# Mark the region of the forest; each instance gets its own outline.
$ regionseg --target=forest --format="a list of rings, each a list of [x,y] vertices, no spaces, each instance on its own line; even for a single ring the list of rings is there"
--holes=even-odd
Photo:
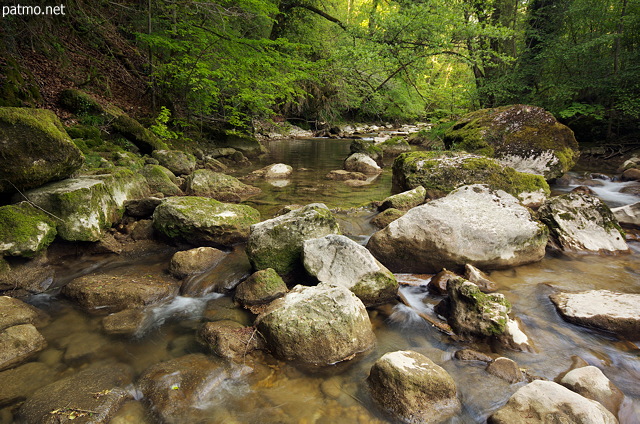
[[[36,16],[17,13],[3,17],[0,73],[2,106],[51,106],[62,88],[79,88],[120,106],[135,108],[135,115],[161,118],[175,134],[192,131],[211,124],[242,132],[252,132],[256,123],[275,123],[287,121],[303,127],[316,127],[351,121],[396,123],[422,121],[445,125],[471,110],[517,103],[541,106],[573,129],[580,142],[637,144],[640,110],[640,2],[636,0],[262,0],[214,1],[205,0],[68,0],[64,15]]]

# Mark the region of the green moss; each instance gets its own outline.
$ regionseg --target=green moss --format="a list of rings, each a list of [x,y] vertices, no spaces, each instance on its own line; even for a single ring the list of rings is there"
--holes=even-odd
[[[85,92],[75,89],[67,89],[62,92],[60,96],[60,103],[70,111],[79,115],[100,114],[104,112],[102,106],[91,96]]]
[[[136,120],[124,114],[115,118],[112,124],[113,128],[138,147],[142,153],[150,153],[154,150],[159,150],[168,149],[168,146],[158,138],[149,130],[145,128]]]
[[[375,160],[380,160],[383,156],[383,151],[381,147],[377,145],[371,140],[356,139],[351,142],[350,149],[350,153],[361,153],[365,154],[369,156]]]
[[[34,106],[42,102],[42,96],[30,70],[21,66],[11,55],[7,53],[3,46],[0,46],[0,55],[3,59],[0,63],[0,81],[3,81],[0,85],[0,107],[13,107]]]
[[[35,128],[43,132],[52,138],[61,141],[70,141],[70,138],[58,118],[53,112],[43,109],[4,107],[0,109],[0,120],[6,123],[14,125],[20,124]]]
[[[7,244],[12,246],[1,252],[5,254],[32,257],[38,252],[46,248],[54,239],[56,235],[56,223],[53,218],[33,206],[27,202],[22,202],[15,205],[0,206],[0,244]]]

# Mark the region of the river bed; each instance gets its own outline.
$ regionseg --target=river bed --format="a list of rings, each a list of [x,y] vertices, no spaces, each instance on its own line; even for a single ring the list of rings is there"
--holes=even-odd
[[[404,286],[401,290],[416,310],[400,304],[369,311],[377,339],[376,349],[363,358],[346,366],[317,373],[306,373],[261,352],[246,362],[255,370],[249,374],[242,372],[243,364],[237,364],[237,378],[228,380],[211,395],[194,406],[198,412],[192,417],[184,417],[184,423],[366,423],[389,422],[373,405],[366,389],[366,378],[373,363],[386,352],[409,349],[425,354],[451,374],[457,385],[463,411],[447,423],[482,423],[525,383],[510,384],[487,373],[482,363],[458,361],[452,357],[456,350],[469,347],[491,353],[490,346],[455,342],[426,323],[415,312],[431,310],[441,298],[428,293],[425,287]],[[627,398],[620,415],[621,424],[640,423],[640,347],[611,335],[566,323],[558,315],[548,297],[554,287],[570,290],[601,289],[640,294],[640,244],[631,242],[631,254],[614,256],[586,255],[547,257],[542,262],[506,270],[494,271],[489,274],[513,306],[513,315],[521,320],[537,351],[531,354],[493,348],[493,352],[512,359],[532,374],[552,380],[570,367],[573,354],[598,367],[624,392]],[[52,324],[40,329],[50,346],[34,359],[58,370],[64,377],[90,363],[115,360],[131,365],[137,375],[153,364],[189,353],[208,352],[196,339],[196,331],[204,317],[228,318],[249,325],[252,317],[246,312],[234,307],[229,295],[207,293],[193,297],[181,297],[153,311],[154,326],[138,338],[128,339],[101,335],[100,317],[86,315],[54,293],[33,297],[29,302],[48,312],[53,318]],[[390,194],[391,180],[390,167],[370,186],[353,188],[323,178],[328,171],[340,168],[349,150],[349,140],[326,140],[275,141],[270,143],[271,154],[263,163],[283,162],[294,167],[293,177],[285,183],[257,182],[263,193],[245,203],[260,209],[263,219],[269,218],[284,205],[322,202],[331,208],[355,209],[337,214],[343,232],[363,244],[375,230],[368,222],[375,212],[357,207],[374,200],[381,200]],[[91,272],[107,272],[120,275],[134,272],[163,273],[175,248],[169,247],[132,261],[121,259],[114,255],[93,256],[59,264],[56,285],[61,285],[75,276]],[[127,402],[111,423],[155,423],[138,391],[129,387],[135,399]],[[235,250],[236,260],[224,268],[227,274],[247,272],[240,246]],[[613,196],[618,204],[639,199],[635,195],[620,201],[615,183],[608,183],[602,197]],[[0,409],[0,424],[12,423],[11,408]],[[410,278],[426,286],[428,276]],[[218,271],[216,275],[201,277],[225,279]],[[70,345],[79,353],[69,354]],[[411,277],[399,274],[400,281]]]

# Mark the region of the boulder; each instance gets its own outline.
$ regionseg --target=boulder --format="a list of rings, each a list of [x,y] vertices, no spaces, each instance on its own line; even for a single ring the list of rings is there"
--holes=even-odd
[[[259,333],[252,327],[246,327],[236,321],[222,320],[223,321],[210,322],[204,323],[199,331],[199,336],[209,347],[213,353],[220,357],[240,361],[244,360],[247,354],[251,353],[252,351],[264,348],[264,341]]]
[[[392,416],[394,420],[406,423],[416,423],[425,424],[442,422],[459,412],[461,407],[457,395],[456,385],[452,378],[447,372],[424,355],[411,351],[388,352],[375,362],[371,369],[367,381],[373,401],[384,411]]]
[[[603,374],[601,370],[594,366],[586,366],[571,370],[561,379],[560,384],[586,398],[600,403],[612,413],[617,416],[619,410],[624,398],[624,394]]]
[[[148,154],[161,149],[166,149],[167,145],[148,129],[142,126],[136,119],[132,118],[121,111],[117,111],[111,123],[111,125],[115,131],[123,136],[137,147],[142,154]]]
[[[571,169],[579,156],[578,145],[572,130],[557,121],[552,114],[539,107],[527,105],[513,105],[476,111],[466,115],[456,122],[450,130],[445,133],[444,142],[447,147],[496,158],[502,163],[519,171],[543,176],[548,180],[559,177]]]
[[[385,157],[392,157],[398,155],[402,153],[411,151],[411,146],[407,140],[400,136],[396,136],[388,139],[384,141],[378,145],[384,153]]]
[[[511,305],[502,294],[485,294],[474,284],[461,278],[449,280],[447,287],[447,292],[449,296],[449,313],[448,322],[457,335],[485,338],[499,335],[505,332]]]
[[[469,264],[465,264],[465,271],[464,278],[469,281],[478,286],[482,292],[487,293],[495,292],[497,289],[497,284],[489,279],[487,275],[483,272],[474,266]]]
[[[636,168],[630,168],[625,170],[622,174],[622,180],[625,181],[640,181],[640,169]]]
[[[37,253],[47,248],[49,244],[53,241],[57,233],[56,228],[56,223],[53,217],[45,213],[27,202],[21,202],[17,204],[4,206],[0,206],[0,256],[15,256],[32,257]]]
[[[17,366],[46,348],[47,342],[37,329],[31,324],[21,324],[6,328],[0,332],[0,371]]]
[[[293,168],[289,165],[281,163],[275,163],[277,164],[272,164],[265,167],[252,172],[246,177],[249,179],[255,179],[259,178],[272,179],[286,179],[290,177],[293,172]]]
[[[618,424],[616,418],[605,408],[599,403],[588,399],[556,383],[550,381],[536,380],[522,387],[511,396],[506,405],[490,416],[488,420],[489,424],[537,423],[544,424],[554,422],[590,424]]]
[[[109,228],[122,218],[125,209],[124,204],[126,200],[145,197],[149,195],[149,189],[145,179],[139,174],[124,168],[112,168],[109,173],[84,176],[52,183],[27,192],[26,196],[29,201],[57,217],[56,221],[58,234],[62,239],[69,241],[97,241],[101,239],[105,228]]]
[[[624,234],[609,207],[597,197],[586,194],[570,193],[549,199],[538,209],[539,219],[548,226],[552,236],[563,251],[621,252],[625,252],[629,250]]]
[[[506,357],[498,357],[486,366],[486,371],[490,374],[495,376],[511,384],[527,381],[526,378],[516,362]]]
[[[389,225],[392,222],[404,215],[406,211],[402,211],[394,208],[386,209],[378,214],[371,220],[371,224],[380,229],[382,229]]]
[[[207,411],[208,407],[216,402],[221,402],[221,397],[233,384],[233,378],[237,379],[249,371],[249,367],[224,367],[219,359],[212,358],[202,354],[191,354],[153,365],[145,371],[138,381],[138,385],[158,422],[170,424],[205,422],[210,418],[210,411]]]
[[[62,294],[74,301],[85,310],[96,313],[110,313],[132,308],[144,306],[170,300],[177,296],[179,287],[174,281],[159,276],[155,277],[146,273],[139,272],[138,274],[126,275],[114,275],[104,274],[86,275],[75,279],[62,288]]]
[[[640,228],[640,202],[638,202],[633,204],[611,209],[615,219],[617,220],[620,225],[625,226],[631,227]]]
[[[595,328],[619,334],[634,340],[640,340],[640,294],[618,293],[605,290],[589,290],[574,293],[566,292],[559,292],[551,295],[550,298],[563,318],[572,323],[583,326]]]
[[[187,175],[192,173],[196,167],[196,158],[191,154],[185,152],[174,150],[154,150],[152,154],[154,159],[158,160],[159,164],[166,168],[176,175]]]
[[[333,170],[328,173],[325,177],[326,179],[338,181],[343,181],[354,180],[363,181],[367,180],[367,176],[360,172],[353,172],[342,170]]]
[[[285,296],[272,302],[266,311],[256,318],[257,328],[264,337],[270,350],[279,358],[310,366],[325,366],[352,359],[358,354],[366,352],[374,347],[376,339],[365,306],[352,292],[345,288],[322,283],[316,286],[296,286]]]
[[[268,268],[256,272],[237,286],[235,296],[235,300],[244,306],[253,311],[256,306],[266,305],[272,301],[285,295],[288,290],[286,284],[273,268]]]
[[[383,152],[381,147],[375,144],[373,140],[358,139],[354,139],[350,145],[350,154],[360,153],[364,154],[368,156],[373,159],[377,163],[382,163],[384,153]]]
[[[169,273],[175,277],[181,279],[194,274],[198,274],[206,271],[220,262],[227,254],[223,251],[210,247],[200,247],[184,251],[176,252],[171,259],[169,266]]]
[[[441,197],[462,186],[474,184],[485,184],[495,190],[502,190],[516,197],[526,204],[540,204],[551,193],[546,181],[540,176],[519,172],[510,167],[500,164],[497,160],[473,154],[450,152],[420,152],[405,153],[397,157],[393,164],[393,173],[392,182],[395,191],[409,190],[421,186],[425,188],[428,197],[434,198]]]
[[[23,401],[35,391],[41,387],[51,383],[55,380],[57,373],[54,369],[50,368],[42,362],[30,362],[15,368],[0,372],[0,379],[3,383],[0,387],[0,408]]]
[[[304,241],[303,248],[303,260],[304,266],[308,273],[316,278],[321,282],[342,286],[350,290],[367,306],[377,305],[391,301],[397,296],[398,282],[392,273],[375,259],[367,249],[361,245],[344,236],[331,234],[321,238],[317,238]]]
[[[446,295],[449,281],[460,278],[460,276],[455,273],[444,268],[430,279],[427,285],[429,291],[437,295]]]
[[[512,196],[500,190],[496,191],[484,185],[474,185],[463,187],[442,198],[414,208],[373,235],[366,246],[377,259],[394,272],[423,273],[435,273],[443,268],[456,269],[468,264],[487,269],[504,268],[539,261],[544,257],[548,231],[545,226],[533,218],[529,209],[524,207]]]
[[[390,208],[394,208],[402,211],[406,211],[424,203],[426,195],[425,187],[419,186],[413,189],[387,197],[378,208],[381,212]]]
[[[18,299],[6,296],[0,296],[0,324],[0,331],[4,330],[10,327],[23,324],[32,324],[36,326],[40,326],[48,323],[49,317],[46,313],[30,305],[25,303]]]
[[[376,175],[382,172],[382,170],[373,159],[369,156],[365,154],[361,153],[354,153],[347,158],[344,163],[344,170],[354,172],[359,172],[368,175]]]
[[[330,234],[339,234],[339,228],[335,219],[325,204],[310,204],[277,217],[251,226],[251,233],[248,240],[246,251],[252,266],[257,270],[272,268],[281,275],[286,274],[301,268],[302,247],[305,240],[321,237]]]
[[[259,188],[242,183],[237,178],[220,173],[214,172],[207,169],[202,169],[194,172],[186,178],[186,186],[185,191],[187,195],[213,198],[220,201],[234,203],[238,203],[243,201],[250,197],[262,193]]]
[[[178,181],[174,174],[168,169],[160,165],[150,165],[145,166],[141,171],[141,173],[145,178],[150,188],[151,193],[161,193],[165,196],[174,196],[183,195],[182,191],[178,185]]]
[[[133,371],[128,366],[121,364],[99,365],[84,369],[78,373],[42,387],[29,396],[26,402],[22,404],[17,415],[17,423],[33,423],[52,424],[76,422],[82,423],[103,424],[109,423],[123,403],[131,398],[130,393],[123,388],[131,383]]]
[[[242,205],[225,204],[215,200],[201,197],[171,197],[166,199],[156,209],[153,215],[154,228],[165,236],[182,240],[195,245],[201,244],[216,246],[229,246],[248,239],[250,231],[250,226],[258,222],[260,218],[259,212],[251,207]]]
[[[154,316],[147,308],[139,308],[127,309],[113,313],[103,318],[101,322],[103,331],[107,334],[112,335],[118,335],[130,337],[138,337],[144,334],[144,332],[152,326],[154,322]]]
[[[0,169],[0,193],[8,193],[15,192],[16,188],[22,190],[38,187],[49,182],[66,178],[82,166],[84,159],[82,153],[75,145],[54,113],[48,110],[40,109],[5,107],[0,107],[0,155],[2,162]]]

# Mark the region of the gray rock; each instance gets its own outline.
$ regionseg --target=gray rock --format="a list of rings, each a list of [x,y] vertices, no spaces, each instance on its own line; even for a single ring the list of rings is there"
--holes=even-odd
[[[384,199],[378,210],[383,211],[390,208],[394,208],[402,211],[406,211],[425,202],[426,191],[424,187],[420,186],[413,189],[393,195]]]
[[[196,158],[191,154],[175,150],[154,150],[152,154],[153,158],[157,160],[161,165],[169,170],[176,175],[187,175],[194,171],[196,166]]]
[[[147,369],[139,379],[138,385],[151,409],[159,422],[170,424],[205,422],[210,415],[207,407],[215,402],[220,402],[226,387],[233,383],[233,379],[238,379],[251,370],[247,367],[238,366],[226,368],[219,359],[212,358],[202,354],[191,354],[154,365]]]
[[[371,369],[367,382],[373,399],[382,410],[388,413],[396,420],[406,423],[439,423],[456,414],[460,409],[456,386],[451,376],[442,368],[423,355],[412,351],[397,351],[388,353],[378,359]]]
[[[544,257],[548,231],[546,227],[532,217],[530,210],[521,205],[514,197],[502,191],[494,191],[483,185],[472,185],[463,187],[442,198],[414,208],[371,237],[367,247],[377,259],[394,272],[433,273],[445,268],[452,269],[460,268],[467,263],[487,269],[504,268],[539,261]]]
[[[275,163],[277,164],[272,164],[265,167],[252,172],[246,177],[249,179],[255,179],[259,178],[272,179],[286,179],[290,177],[293,172],[293,168],[289,165],[282,163]]]
[[[156,209],[153,216],[154,228],[165,236],[178,239],[196,245],[229,246],[248,239],[251,225],[259,222],[260,216],[258,211],[248,206],[227,204],[211,199],[200,197],[171,197],[166,199]]]
[[[33,206],[27,202],[21,202],[17,204],[2,206],[0,208],[0,256],[15,256],[32,257],[37,253],[47,248],[49,244],[53,241],[57,233],[56,228],[56,223],[54,218]]]
[[[62,288],[62,294],[74,301],[85,310],[95,313],[109,313],[158,303],[172,299],[178,294],[179,286],[172,280],[159,276],[155,277],[141,272],[137,274],[116,276],[108,274],[87,275],[75,279]]]
[[[363,153],[354,153],[347,158],[344,163],[344,170],[352,172],[358,172],[362,173],[366,175],[374,175],[378,174],[382,172],[382,170],[373,159],[369,156]]]
[[[367,306],[372,306],[388,302],[397,296],[398,283],[392,273],[375,259],[367,249],[347,237],[340,235],[328,235],[321,238],[306,240],[303,245],[303,261],[305,268],[309,274],[315,277],[321,282],[342,286],[350,290]]]
[[[4,329],[0,333],[0,371],[17,366],[46,348],[47,344],[46,340],[32,324],[21,324]]]
[[[628,337],[634,340],[640,340],[640,294],[618,293],[605,290],[590,290],[575,293],[563,292],[552,294],[550,298],[563,318],[572,323],[579,325],[608,331]]]
[[[64,179],[81,167],[84,161],[82,153],[71,140],[59,119],[49,110],[29,108],[0,107],[0,155],[2,162],[0,169],[0,193],[11,193],[16,191],[16,187],[21,190],[35,188],[49,182]]]
[[[454,126],[445,134],[444,142],[447,147],[477,153],[496,158],[507,165],[521,172],[543,175],[547,179],[557,178],[572,168],[579,154],[578,145],[572,130],[557,121],[552,114],[539,107],[527,105],[511,105],[496,108],[479,110],[466,115],[456,122]]]
[[[32,324],[36,326],[40,326],[46,324],[49,320],[49,316],[44,312],[36,308],[21,301],[21,300],[6,296],[0,296],[0,331],[4,330],[10,327],[23,324]]]
[[[494,360],[487,366],[486,371],[491,374],[511,384],[526,381],[526,378],[520,369],[517,363],[510,359],[503,357],[499,357]]]
[[[593,366],[585,366],[570,371],[561,379],[560,384],[581,395],[588,399],[599,402],[613,414],[617,416],[619,410],[624,398],[624,394],[603,374],[601,370]]]
[[[620,225],[639,228],[640,226],[640,202],[638,202],[633,204],[611,209],[611,211],[616,219]]]
[[[599,403],[585,398],[554,382],[537,380],[519,389],[509,400],[506,405],[489,417],[488,424],[539,423],[562,422],[588,424],[618,424],[617,419],[605,408]]]
[[[224,321],[208,322],[203,324],[199,331],[200,338],[208,345],[212,352],[218,356],[239,361],[243,360],[252,351],[264,348],[264,341],[259,333],[252,327],[246,327],[241,324],[234,321]]]
[[[324,204],[310,204],[277,217],[251,226],[251,233],[248,240],[246,251],[251,263],[256,270],[274,268],[281,276],[302,267],[301,258],[304,240],[321,237],[330,234],[339,234],[339,228],[334,216]]]
[[[186,178],[186,186],[185,191],[187,195],[213,198],[220,201],[234,203],[238,203],[247,199],[250,197],[261,193],[261,189],[243,183],[234,177],[211,171],[207,169],[202,169],[194,172]]]
[[[449,297],[450,314],[448,322],[457,334],[479,337],[489,337],[499,335],[505,332],[511,306],[502,294],[485,294],[474,284],[461,278],[449,280],[447,290]]]
[[[184,251],[176,252],[171,259],[169,266],[169,273],[180,280],[190,275],[202,273],[213,267],[221,261],[226,255],[224,251],[210,247],[200,247]]]
[[[570,251],[615,252],[627,252],[629,248],[619,225],[608,206],[598,198],[587,194],[570,193],[552,198],[543,204],[538,211],[540,220],[549,226],[552,236],[563,250]]]
[[[132,199],[145,197],[150,194],[146,180],[139,174],[125,168],[113,168],[106,174],[99,174],[69,179],[49,184],[26,193],[26,197],[39,207],[59,218],[56,222],[58,235],[65,240],[72,241],[97,241],[101,239],[104,230],[108,228],[121,219],[124,213],[124,201]]]
[[[153,325],[153,315],[149,311],[144,308],[132,308],[113,313],[103,318],[101,322],[103,330],[106,334],[115,335],[119,335],[131,337],[140,336]]]
[[[324,284],[311,287],[298,285],[283,297],[272,302],[267,310],[256,319],[258,329],[264,337],[270,350],[278,357],[305,365],[316,366],[325,366],[348,360],[361,353],[369,351],[375,344],[375,339],[366,309],[360,300],[346,288]]]
[[[128,366],[120,364],[89,367],[74,375],[44,386],[28,397],[27,401],[22,405],[17,415],[17,423],[39,423],[46,424],[77,423],[107,424],[126,400],[131,398],[130,393],[123,388],[132,381],[132,371]]]

